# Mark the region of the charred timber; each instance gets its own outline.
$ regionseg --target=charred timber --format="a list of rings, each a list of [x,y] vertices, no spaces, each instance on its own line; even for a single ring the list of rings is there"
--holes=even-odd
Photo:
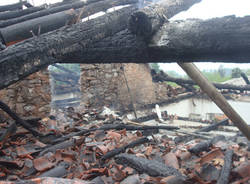
[[[42,35],[38,38],[33,38],[11,47],[0,52],[0,89],[11,84],[40,69],[41,66],[46,66],[55,62],[68,63],[99,63],[122,62],[180,62],[178,61],[187,62],[249,62],[250,54],[250,37],[249,39],[250,16],[238,18],[232,16],[207,20],[193,20],[169,22],[165,27],[165,36],[168,35],[168,40],[161,42],[161,45],[148,46],[143,40],[139,40],[126,29],[127,18],[134,9],[128,12],[122,9],[110,14],[112,18],[108,19],[106,15],[102,17],[58,30]],[[52,61],[52,56],[56,56],[58,60]],[[109,21],[109,25],[104,23]]]
[[[74,9],[83,7],[83,6],[87,4],[84,2],[77,2],[72,4],[68,4],[61,6],[57,7],[49,8],[36,12],[23,16],[11,19],[5,21],[1,21],[0,24],[0,28],[6,27],[12,25],[29,20],[44,16],[45,16],[56,13],[64,11],[71,9]]]
[[[167,40],[154,44],[148,45],[142,40],[133,35],[127,30],[122,31],[114,35],[94,44],[90,47],[87,47],[80,43],[73,46],[62,54],[60,63],[98,63],[123,62],[127,63],[132,62],[142,63],[151,62],[161,62],[165,63],[178,62],[211,62],[248,63],[250,56],[250,36],[249,38],[250,32],[248,28],[250,27],[250,16],[243,17],[243,18],[231,16],[227,17],[206,20],[193,19],[191,20],[169,22],[165,27],[165,32],[157,33],[158,39],[159,39],[160,34],[162,38],[168,38]]]
[[[55,7],[53,7],[37,12],[24,16],[0,22],[0,28],[6,27],[8,26],[22,22],[36,18],[44,16],[47,16],[56,13],[72,9],[77,9],[85,7],[81,17],[85,17],[91,15],[91,13],[96,13],[100,11],[106,11],[107,9],[112,7],[112,1],[110,0],[103,0],[98,2],[97,0],[89,0],[87,1],[80,1],[72,3],[73,4],[69,3],[61,6]],[[115,0],[113,3],[114,6],[129,4],[138,2],[136,1],[138,0]],[[80,12],[81,10],[77,11]],[[103,8],[100,7],[103,6]],[[93,2],[93,6],[92,4]]]
[[[22,9],[23,3],[25,2],[21,2],[17,3],[9,5],[0,6],[0,12],[9,11],[15,10]]]
[[[234,151],[229,149],[225,152],[224,163],[224,164],[220,173],[219,180],[218,178],[217,184],[225,184],[229,183],[230,174],[233,160],[233,157]]]
[[[80,13],[80,18],[84,18],[89,16],[95,13],[100,12],[105,12],[110,8],[117,6],[132,4],[134,4],[138,2],[138,0],[103,0],[98,2],[87,5],[89,6],[84,6],[83,8],[78,10]]]
[[[37,7],[33,7],[21,10],[10,11],[4,12],[0,12],[0,20],[6,20],[22,16],[36,12],[45,9],[45,5],[44,5]],[[1,21],[0,23],[1,25]]]
[[[127,18],[136,8],[132,6],[129,6],[113,12],[105,14],[104,16],[81,23],[63,27],[63,28],[29,39],[11,46],[4,50],[0,52],[0,89],[2,89],[17,81],[18,81],[40,69],[51,64],[58,63],[54,56],[60,55],[66,48],[71,46],[81,41],[85,46],[89,46],[93,43],[101,40],[105,38],[113,35],[127,27]]]
[[[142,37],[146,40],[149,40],[154,33],[159,30],[159,29],[163,24],[165,22],[172,17],[182,11],[184,11],[188,9],[193,5],[200,2],[202,0],[177,0],[179,1],[173,0],[162,0],[158,2],[144,8],[132,14],[129,19],[129,28],[132,33]]]
[[[183,84],[196,85],[196,83],[194,81],[186,79],[179,78],[175,78],[167,75],[168,74],[161,73],[159,74],[157,74],[153,76],[152,75],[154,83],[155,82],[162,82],[167,81],[174,82],[178,84]],[[250,89],[250,85],[242,85],[236,86],[238,85],[225,84],[217,83],[213,83],[214,86],[219,89],[228,89],[232,90],[249,91]]]
[[[250,84],[249,80],[247,76],[243,71],[241,74],[241,76],[247,85],[249,85]]]
[[[10,26],[0,29],[0,33],[2,38],[3,38],[4,44],[8,46],[13,44],[35,36],[39,36],[39,34],[43,34],[47,32],[52,31],[64,26],[70,21],[76,18],[76,13],[72,10],[68,10],[68,11],[52,14],[48,16],[41,17],[23,22]]]

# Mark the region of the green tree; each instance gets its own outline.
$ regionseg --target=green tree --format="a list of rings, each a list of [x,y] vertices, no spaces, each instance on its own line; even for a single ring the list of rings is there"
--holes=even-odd
[[[235,68],[233,69],[232,70],[232,78],[239,78],[241,75],[241,70],[239,68]]]
[[[150,63],[150,66],[152,70],[153,68],[156,72],[157,73],[161,72],[160,71],[160,67],[158,63]]]

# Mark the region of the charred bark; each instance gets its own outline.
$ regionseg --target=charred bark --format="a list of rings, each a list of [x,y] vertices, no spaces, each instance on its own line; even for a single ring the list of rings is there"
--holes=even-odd
[[[149,40],[154,33],[159,30],[159,29],[163,24],[165,22],[170,18],[182,11],[184,11],[188,9],[194,4],[199,2],[202,0],[177,0],[179,1],[173,0],[162,0],[157,3],[155,3],[152,5],[148,6],[143,9],[139,10],[131,15],[129,19],[129,28],[132,33],[137,35],[138,36],[142,36],[145,40]]]
[[[37,12],[24,16],[0,22],[0,28],[6,27],[15,24],[29,20],[44,16],[47,16],[56,13],[72,9],[78,9],[78,13],[82,10],[79,8],[83,8],[82,14],[81,18],[86,17],[92,14],[96,13],[100,11],[105,11],[113,6],[123,5],[128,4],[135,3],[138,1],[136,0],[116,0],[112,2],[111,0],[103,0],[98,2],[97,0],[89,0],[87,1],[80,1],[72,3],[65,4],[61,6],[55,7],[53,7]]]
[[[12,19],[14,18],[23,16],[29,14],[40,11],[44,9],[45,9],[45,5],[37,7],[33,7],[21,10],[10,11],[4,12],[0,12],[0,20],[5,20]],[[1,25],[1,21],[0,23]]]
[[[134,148],[136,146],[146,143],[150,141],[148,138],[144,137],[142,138],[141,138],[130,143],[118,148],[116,148],[108,152],[104,155],[101,157],[101,161],[103,162],[108,159],[112,158],[117,155],[126,151],[127,148]]]
[[[161,62],[165,63],[178,62],[213,62],[248,63],[250,56],[250,37],[249,39],[250,32],[248,28],[250,25],[250,15],[242,18],[230,16],[232,17],[214,18],[216,19],[204,20],[195,19],[189,20],[168,22],[165,33],[158,33],[163,37],[169,38],[168,41],[158,43],[159,45],[152,44],[148,45],[142,40],[138,39],[127,30],[123,31],[92,45],[91,47],[87,47],[82,44],[78,44],[73,46],[62,54],[60,62],[75,63],[95,63],[126,62],[124,63],[133,62],[141,63],[152,62]]]
[[[84,1],[80,1],[78,2],[65,4],[65,3],[61,6],[59,6],[53,7],[36,12],[23,16],[0,22],[0,28],[6,27],[11,25],[15,24],[29,20],[40,17],[45,16],[56,13],[64,11],[71,9],[75,9],[83,7],[83,6],[88,4],[92,2],[93,1],[89,1],[83,2]]]
[[[22,9],[23,3],[25,2],[21,2],[13,4],[9,5],[6,5],[0,6],[0,12],[9,11],[15,10],[19,10]]]
[[[161,74],[156,74],[152,76],[154,82],[162,82],[167,81],[174,82],[178,84],[185,84],[192,85],[196,85],[196,83],[194,81],[186,79],[178,78],[171,77],[164,73],[159,73]],[[250,85],[240,85],[240,86],[228,84],[214,83],[213,84],[214,86],[219,89],[228,89],[232,90],[249,91],[250,89]]]
[[[1,57],[0,64],[0,89],[34,72],[34,62],[39,60],[36,70],[37,71],[41,65],[45,66],[54,62],[67,63],[99,63],[122,62],[180,62],[209,62],[249,62],[250,54],[250,37],[249,39],[250,16],[241,18],[229,17],[219,18],[207,20],[191,20],[170,22],[166,28],[165,36],[169,30],[168,38],[168,42],[162,42],[162,46],[147,46],[145,42],[136,39],[136,36],[130,34],[128,30],[123,31],[126,27],[127,18],[133,10],[129,12],[123,9],[113,13],[111,17],[116,21],[109,20],[106,16],[49,33],[36,38],[31,39],[0,52]],[[50,61],[52,55],[57,57],[58,61]],[[24,64],[28,64],[23,75],[21,71],[24,70]],[[110,23],[105,25],[104,20]],[[28,56],[24,59],[24,55]],[[102,28],[100,29],[100,23]],[[80,25],[86,25],[81,27]]]
[[[227,150],[225,153],[224,164],[221,171],[219,179],[218,178],[217,184],[225,184],[229,183],[229,178],[231,170],[232,164],[233,152],[234,154],[233,150]]]
[[[212,145],[221,140],[224,140],[225,138],[226,137],[220,135],[218,136],[217,136],[209,140],[201,142],[197,144],[189,149],[187,150],[192,153],[197,154],[201,153],[203,151],[208,151]]]
[[[133,168],[139,172],[140,173],[146,173],[151,176],[155,177],[160,176],[170,176],[175,175],[173,176],[183,177],[181,173],[176,169],[172,167],[166,165],[162,163],[155,160],[149,160],[144,158],[138,157],[134,155],[128,154],[120,154],[115,157],[115,162],[118,164],[127,165]]]
[[[56,63],[56,59],[53,60],[53,57],[63,53],[64,49],[68,47],[81,41],[87,46],[92,44],[94,42],[99,41],[106,37],[113,35],[118,32],[126,28],[127,18],[136,8],[129,6],[95,19],[85,22],[64,27],[58,30],[53,31],[24,41],[11,46],[4,50],[0,52],[1,59],[0,60],[0,90],[7,86],[23,78],[47,65]]]
[[[39,34],[44,34],[44,33],[52,31],[64,26],[70,21],[74,19],[75,19],[76,15],[74,11],[72,10],[68,10],[70,11],[61,12],[54,14],[34,19],[17,24],[3,28],[0,31],[1,36],[2,36],[4,43],[8,46],[34,36],[39,36]]]
[[[1,100],[0,102],[0,108],[5,112],[19,124],[25,128],[25,129],[29,130],[32,134],[32,135],[42,137],[42,134],[41,134],[32,128],[26,121],[22,119],[14,112],[4,103]]]
[[[80,18],[84,18],[89,16],[95,13],[103,11],[104,12],[105,12],[110,8],[117,6],[130,4],[134,4],[138,2],[138,0],[104,0],[102,1],[96,2],[84,7],[83,8],[78,10],[80,13]]]
[[[250,83],[248,78],[246,74],[242,72],[241,75],[241,76],[247,85],[249,85]]]
[[[213,124],[200,129],[194,132],[208,132],[212,130],[214,130],[218,128],[220,126],[228,125],[229,121],[228,123],[228,119],[225,119],[217,123],[213,123]]]
[[[107,124],[102,127],[98,128],[94,128],[87,130],[85,129],[78,132],[73,133],[66,135],[65,136],[52,141],[52,142],[56,143],[65,141],[66,140],[75,136],[79,136],[84,135],[91,132],[99,130],[104,130],[104,131],[113,129],[116,130],[121,130],[126,129],[128,131],[144,130],[161,129],[168,130],[172,130],[179,129],[178,127],[172,126],[136,126],[121,124]]]

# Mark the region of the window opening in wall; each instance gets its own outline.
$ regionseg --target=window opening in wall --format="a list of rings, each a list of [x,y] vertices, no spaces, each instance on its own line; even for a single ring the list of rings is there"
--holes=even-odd
[[[80,64],[54,64],[49,67],[50,74],[51,94],[52,95],[51,106],[52,109],[59,109],[69,107],[75,107],[79,105],[80,103],[81,94],[80,89]]]

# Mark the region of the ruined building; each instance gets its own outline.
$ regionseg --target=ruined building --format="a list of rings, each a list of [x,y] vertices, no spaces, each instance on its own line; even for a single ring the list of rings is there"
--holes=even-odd
[[[136,107],[139,107],[148,104],[163,100],[167,98],[167,85],[152,82],[152,78],[148,64],[136,64],[132,63],[128,64],[121,64],[118,63],[114,64],[85,64],[81,65],[81,77],[80,81],[81,93],[81,104],[92,107],[98,107],[107,106],[119,110],[127,110],[132,108],[132,101]],[[39,117],[47,116],[50,112],[51,94],[51,88],[49,71],[46,69],[44,70],[33,74],[21,81],[12,85],[5,89],[0,91],[1,99],[12,109],[19,114],[24,117],[34,116]]]

